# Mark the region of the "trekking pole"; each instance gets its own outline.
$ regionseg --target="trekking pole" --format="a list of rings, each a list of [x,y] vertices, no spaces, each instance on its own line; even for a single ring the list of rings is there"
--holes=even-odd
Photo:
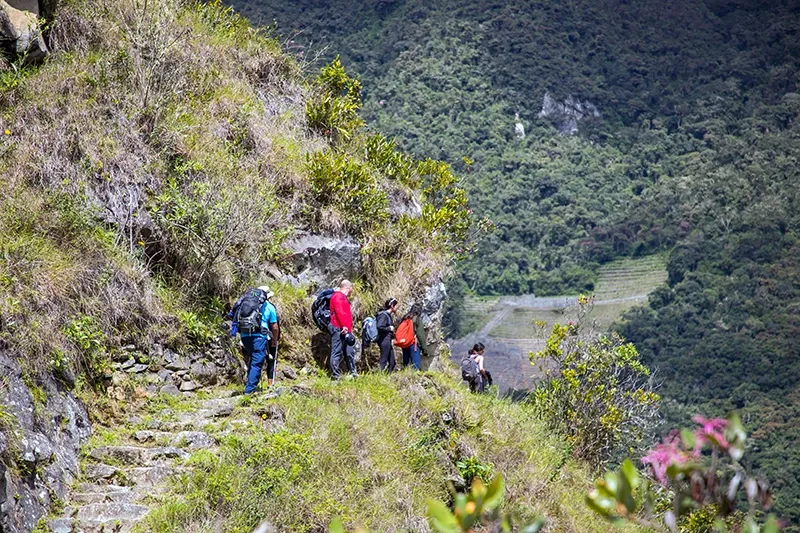
[[[276,386],[277,382],[277,377],[278,373],[277,371],[278,349],[279,345],[276,345],[275,349],[273,369],[273,386]]]

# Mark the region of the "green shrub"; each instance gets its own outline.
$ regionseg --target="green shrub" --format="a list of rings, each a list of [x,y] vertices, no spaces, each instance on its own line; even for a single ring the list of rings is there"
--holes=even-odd
[[[398,150],[395,140],[389,140],[381,134],[375,133],[366,137],[364,144],[366,161],[388,179],[395,180],[410,188],[414,189],[418,187],[420,180],[413,158],[409,155]]]
[[[473,480],[477,478],[487,483],[494,477],[494,465],[490,463],[484,463],[475,457],[467,457],[467,458],[457,461],[456,465],[461,475],[468,484],[472,484]]]
[[[542,369],[547,377],[536,385],[529,397],[534,408],[551,426],[566,437],[575,455],[587,461],[593,469],[598,469],[611,459],[620,458],[643,445],[656,429],[659,398],[648,379],[650,372],[641,362],[635,347],[615,334],[599,335],[590,330],[583,331],[583,322],[589,303],[585,297],[580,297],[581,310],[578,321],[567,325],[555,324],[543,350],[530,355],[532,362],[543,361]]]
[[[316,82],[319,92],[306,103],[306,116],[310,129],[334,141],[348,141],[364,123],[358,113],[361,106],[361,85],[359,81],[348,76],[338,57],[328,65],[322,68]]]
[[[169,273],[174,281],[186,284],[201,295],[227,293],[231,287],[221,287],[228,267],[236,273],[235,286],[248,281],[248,276],[257,271],[260,261],[274,259],[282,254],[282,245],[290,230],[280,226],[284,206],[278,202],[270,185],[265,182],[258,184],[218,182],[205,174],[202,166],[193,161],[181,162],[174,168],[179,175],[169,180],[163,190],[150,202],[150,211],[161,232],[161,243],[141,242],[145,247],[157,243],[152,259],[170,267]]]
[[[97,320],[93,317],[88,315],[80,315],[72,318],[62,329],[62,333],[77,349],[81,357],[82,368],[90,372],[90,376],[94,379],[102,375],[107,366],[108,362],[105,357],[105,349],[108,339]]]
[[[328,150],[314,153],[308,157],[307,168],[315,201],[323,206],[332,208],[343,222],[345,227],[358,235],[363,235],[372,228],[384,223],[388,220],[388,199],[377,178],[369,168],[346,154]],[[317,210],[316,216],[321,218],[322,214]]]

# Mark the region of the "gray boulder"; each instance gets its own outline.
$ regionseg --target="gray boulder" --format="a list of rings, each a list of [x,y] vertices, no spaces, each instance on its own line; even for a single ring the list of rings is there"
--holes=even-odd
[[[47,55],[48,49],[42,35],[38,19],[38,3],[27,0],[13,0],[9,3],[4,0],[0,0],[0,45],[8,53],[14,57],[23,57],[30,62],[39,60]]]
[[[362,266],[360,251],[362,246],[350,236],[342,237],[315,235],[306,234],[289,241],[286,246],[292,251],[291,259],[294,269],[294,273],[284,277],[296,285],[311,283],[321,287],[333,286],[343,278],[354,279],[361,270]]]
[[[217,384],[220,371],[219,367],[210,363],[196,362],[191,365],[190,372],[191,377],[199,384],[205,386],[212,386]]]

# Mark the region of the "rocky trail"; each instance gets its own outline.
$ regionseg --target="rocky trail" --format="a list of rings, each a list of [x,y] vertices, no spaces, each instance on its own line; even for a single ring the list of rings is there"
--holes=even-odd
[[[128,422],[119,426],[94,428],[96,437],[83,447],[78,478],[71,484],[62,514],[47,521],[52,533],[123,533],[139,530],[135,526],[143,520],[153,508],[164,503],[169,493],[170,483],[180,482],[182,475],[191,471],[191,454],[201,451],[215,453],[222,438],[242,427],[252,424],[275,427],[283,424],[284,414],[276,405],[250,407],[247,399],[239,395],[240,387],[224,386],[195,387],[190,391],[155,395],[128,417]],[[287,393],[304,393],[308,390],[301,380],[290,385],[283,384],[258,392],[259,400],[268,400]],[[295,380],[299,377],[293,369],[286,367],[281,372],[282,379]]]
[[[203,400],[195,412],[176,413],[169,409],[163,410],[158,417],[143,425],[152,428],[137,430],[128,437],[121,437],[121,444],[99,446],[84,452],[79,481],[73,487],[67,499],[67,505],[61,517],[50,520],[49,525],[53,533],[103,533],[131,531],[134,525],[146,516],[152,504],[159,502],[159,495],[163,494],[171,477],[187,470],[186,461],[193,451],[204,449],[213,451],[217,446],[217,438],[206,431],[197,430],[210,425],[236,426],[237,420],[232,419],[235,399],[229,395]]]

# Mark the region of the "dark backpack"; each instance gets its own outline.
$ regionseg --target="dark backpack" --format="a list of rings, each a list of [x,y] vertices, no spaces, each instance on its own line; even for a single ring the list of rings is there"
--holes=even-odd
[[[330,323],[331,316],[330,307],[330,299],[334,292],[334,289],[326,289],[319,293],[312,305],[312,316],[315,323],[321,331],[328,331],[328,327]]]
[[[470,355],[461,360],[461,369],[462,379],[471,383],[476,379],[479,373],[479,369],[478,364]]]
[[[249,289],[241,299],[233,318],[238,325],[238,332],[249,334],[261,332],[262,312],[262,308],[267,299],[267,295],[264,291],[255,288]]]

